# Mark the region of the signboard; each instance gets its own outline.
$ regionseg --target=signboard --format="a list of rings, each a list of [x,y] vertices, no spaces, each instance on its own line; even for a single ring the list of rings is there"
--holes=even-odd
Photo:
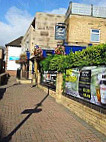
[[[26,51],[27,59],[30,59],[30,52],[28,51]]]
[[[106,67],[104,66],[96,67],[98,66],[92,66],[90,67],[84,67],[80,70],[77,68],[71,69],[67,69],[66,72],[65,84],[65,88],[64,92],[69,95],[82,99],[97,105],[101,106],[106,105]]]
[[[83,97],[87,99],[91,99],[91,91],[90,87],[91,83],[91,70],[83,70],[80,72],[79,83],[79,94],[82,98]]]
[[[63,24],[65,23],[61,24],[57,24],[55,27],[55,39],[58,40],[65,40],[66,38],[66,26]]]
[[[10,61],[19,60],[19,57],[11,56],[9,58]]]

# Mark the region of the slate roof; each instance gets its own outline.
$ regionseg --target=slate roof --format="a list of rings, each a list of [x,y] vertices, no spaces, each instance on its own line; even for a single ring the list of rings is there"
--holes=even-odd
[[[23,36],[22,36],[18,38],[5,45],[6,46],[10,46],[21,47],[21,43]]]

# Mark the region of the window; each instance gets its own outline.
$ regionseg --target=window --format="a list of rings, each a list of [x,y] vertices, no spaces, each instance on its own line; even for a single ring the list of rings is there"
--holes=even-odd
[[[95,29],[91,29],[91,42],[100,42],[100,30]]]

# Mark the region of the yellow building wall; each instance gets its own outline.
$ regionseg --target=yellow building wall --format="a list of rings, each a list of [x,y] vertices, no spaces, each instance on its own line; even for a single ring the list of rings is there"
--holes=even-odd
[[[88,16],[71,15],[70,15],[68,19],[66,20],[67,28],[67,42],[70,44],[82,45],[86,45],[90,43],[95,44],[106,43],[106,19],[100,18],[96,18]],[[96,29],[100,30],[100,42],[91,42],[90,38],[91,36],[91,29]]]

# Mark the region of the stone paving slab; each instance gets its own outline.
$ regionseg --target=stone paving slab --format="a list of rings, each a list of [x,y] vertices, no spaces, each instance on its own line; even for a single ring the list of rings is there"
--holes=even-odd
[[[31,88],[31,85],[27,84],[26,85],[22,84],[17,84],[15,78],[10,77],[8,84],[4,86],[0,86],[0,90],[2,89],[6,90],[0,94],[0,106],[0,130],[1,142],[33,142],[106,142],[106,137],[78,117],[63,106],[55,102],[54,98],[53,98],[37,87]]]

